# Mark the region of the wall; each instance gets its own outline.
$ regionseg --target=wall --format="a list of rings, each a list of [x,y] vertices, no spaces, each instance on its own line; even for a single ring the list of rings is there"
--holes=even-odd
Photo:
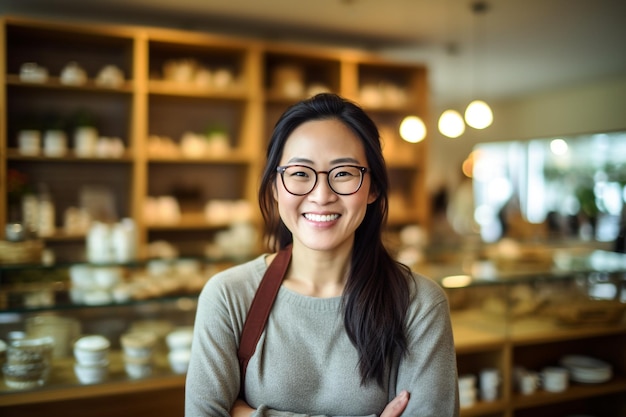
[[[541,138],[569,134],[622,130],[626,130],[626,73],[589,84],[535,94],[509,101],[490,103],[494,112],[494,124],[482,132],[470,128],[458,139],[449,139],[437,133],[433,135],[429,148],[429,162],[428,183],[431,190],[446,185],[454,187],[460,178],[460,165],[470,152],[476,143],[484,142]],[[431,125],[436,130],[437,118],[444,109],[433,109]],[[464,108],[459,104],[458,109]]]

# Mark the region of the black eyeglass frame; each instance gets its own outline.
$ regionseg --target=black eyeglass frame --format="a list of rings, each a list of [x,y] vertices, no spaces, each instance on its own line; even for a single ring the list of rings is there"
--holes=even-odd
[[[310,194],[315,188],[318,182],[319,174],[326,174],[328,186],[336,195],[347,196],[355,194],[359,191],[362,186],[365,172],[366,174],[370,170],[366,167],[355,165],[342,165],[334,167],[327,171],[318,171],[309,166],[305,165],[294,164],[294,165],[277,166],[276,170],[280,175],[283,186],[288,193],[297,196],[304,196]],[[294,193],[287,188],[284,181],[284,174],[287,169],[294,167],[300,167],[309,169],[315,173],[315,180],[311,189],[307,192],[302,194]],[[345,167],[356,168],[361,172],[359,184],[355,191],[348,193],[340,193],[335,190],[331,184],[329,174],[336,169],[345,168]]]

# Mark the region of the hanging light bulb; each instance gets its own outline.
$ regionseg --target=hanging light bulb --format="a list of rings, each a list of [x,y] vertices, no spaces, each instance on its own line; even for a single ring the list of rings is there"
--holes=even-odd
[[[456,138],[463,134],[465,130],[465,124],[462,117],[460,113],[454,110],[447,110],[442,113],[439,119],[438,123],[439,131],[444,135],[450,138]]]
[[[468,106],[465,112],[465,122],[470,126],[476,129],[483,129],[491,125],[493,121],[493,114],[491,109],[487,103],[481,100],[473,100]]]
[[[467,106],[465,113],[465,122],[471,127],[477,129],[483,129],[491,125],[493,121],[493,113],[490,107],[485,101],[479,100],[474,100]],[[472,66],[473,70],[474,82],[477,83],[477,78],[480,73],[477,67],[477,63],[480,59],[478,55],[478,47],[482,42],[482,37],[480,31],[479,17],[485,14],[489,9],[489,4],[483,0],[477,0],[471,4],[471,9],[475,17],[474,22],[474,32],[473,36],[474,50]]]
[[[404,140],[411,143],[417,143],[423,140],[426,136],[426,127],[422,119],[416,116],[406,116],[402,121],[400,125],[399,131],[402,138]]]

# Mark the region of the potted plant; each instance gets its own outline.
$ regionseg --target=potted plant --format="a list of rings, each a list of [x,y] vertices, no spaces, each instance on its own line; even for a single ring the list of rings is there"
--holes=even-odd
[[[99,135],[98,131],[96,127],[95,118],[92,113],[85,109],[82,109],[76,113],[72,119],[73,130],[74,134],[74,151],[77,157],[93,157],[96,153],[96,147]]]

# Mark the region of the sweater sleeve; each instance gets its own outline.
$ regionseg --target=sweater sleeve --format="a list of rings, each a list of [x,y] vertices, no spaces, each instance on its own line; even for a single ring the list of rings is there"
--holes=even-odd
[[[456,359],[448,301],[442,289],[435,282],[420,276],[418,290],[420,301],[413,303],[407,322],[407,332],[409,351],[401,360],[397,369],[396,390],[389,395],[394,396],[405,388],[410,394],[410,400],[402,416],[439,417],[456,417],[459,413],[458,385]]]
[[[331,417],[331,416],[321,415],[315,415],[315,416],[307,414],[298,414],[290,412],[280,411],[270,409],[263,405],[258,408],[250,417]],[[378,417],[375,415],[369,415],[367,416],[332,416],[333,417]]]
[[[248,292],[245,282],[239,279],[242,274],[235,274],[230,271],[215,276],[208,281],[199,296],[194,328],[191,356],[186,379],[185,396],[185,415],[191,417],[209,416],[214,417],[229,417],[231,408],[238,396],[240,384],[239,365],[237,354],[241,327],[246,315],[246,299]],[[242,271],[239,266],[238,271],[248,273],[251,271]]]

